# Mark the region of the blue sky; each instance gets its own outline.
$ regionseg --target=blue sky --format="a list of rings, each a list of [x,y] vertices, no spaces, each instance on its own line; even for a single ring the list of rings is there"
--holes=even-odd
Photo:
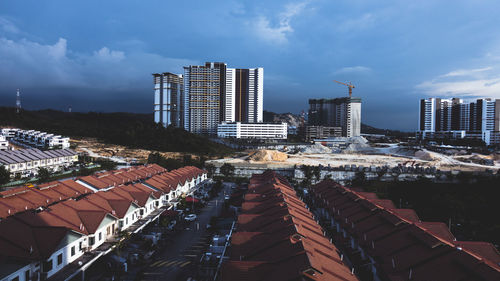
[[[15,88],[21,88],[23,107],[30,109],[50,108],[65,110],[70,104],[75,111],[117,111],[152,112],[152,72],[182,72],[182,66],[210,61],[224,61],[231,67],[265,67],[264,109],[272,111],[297,113],[308,108],[308,99],[345,96],[348,90],[331,80],[350,81],[355,85],[354,94],[363,98],[362,121],[373,126],[392,129],[415,130],[417,126],[418,99],[430,96],[457,96],[469,99],[480,97],[500,98],[500,2],[483,0],[467,1],[407,1],[395,0],[363,1],[359,0],[339,1],[324,0],[294,1],[160,1],[142,0],[70,1],[52,0],[48,1],[0,0],[0,105],[15,105]]]

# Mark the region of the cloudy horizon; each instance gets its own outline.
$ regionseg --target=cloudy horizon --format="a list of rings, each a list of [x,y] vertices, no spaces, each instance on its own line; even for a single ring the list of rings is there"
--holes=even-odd
[[[354,95],[363,98],[362,122],[376,127],[409,131],[417,129],[418,99],[429,97],[460,97],[468,100],[483,97],[500,98],[500,19],[496,14],[500,5],[494,1],[454,1],[452,6],[448,1],[426,1],[411,3],[393,0],[372,2],[359,0],[332,2],[324,0],[288,1],[209,1],[167,3],[163,1],[119,2],[115,0],[74,3],[59,0],[47,2],[31,1],[0,1],[0,106],[15,106],[15,90],[21,87],[23,107],[29,109],[49,108],[63,110],[70,106],[76,111],[130,112],[151,113],[153,96],[152,73],[161,72],[182,73],[182,66],[202,64],[207,61],[224,61],[231,67],[247,68],[264,67],[264,109],[278,113],[308,111],[308,98],[333,98],[347,95],[347,89],[332,80],[351,81],[355,86]]]

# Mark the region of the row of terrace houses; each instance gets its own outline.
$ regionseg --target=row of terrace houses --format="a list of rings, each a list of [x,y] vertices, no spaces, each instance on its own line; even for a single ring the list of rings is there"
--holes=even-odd
[[[61,270],[71,263],[74,268],[82,268],[78,263],[85,253],[100,253],[112,247],[120,231],[137,232],[147,223],[157,218],[169,205],[167,189],[168,185],[163,179],[170,179],[169,184],[178,184],[172,191],[176,194],[184,193],[184,187],[192,184],[191,190],[206,180],[206,172],[195,167],[185,167],[168,172],[157,164],[105,172],[87,177],[50,183],[30,188],[23,187],[0,193],[0,281],[51,280],[66,272]],[[155,178],[158,187],[152,187],[144,182]]]
[[[34,148],[28,149],[0,151],[0,166],[4,166],[11,174],[11,178],[17,175],[24,177],[33,176],[37,174],[39,168],[45,168],[52,172],[56,172],[73,165],[78,161],[78,154],[74,151],[70,149],[62,149],[42,151]]]
[[[349,267],[343,260],[334,244],[327,238],[312,214],[283,176],[269,170],[260,175],[252,175],[247,194],[245,195],[241,213],[238,217],[236,228],[232,234],[229,252],[229,260],[223,263],[221,272],[218,280],[319,280],[330,281],[341,280],[345,281],[358,280]]]
[[[337,246],[351,262],[356,272],[366,280],[447,280],[451,281],[466,280],[500,280],[500,254],[492,243],[469,241],[457,241],[446,225],[440,222],[429,222],[421,221],[413,209],[398,209],[392,201],[379,199],[374,193],[361,192],[349,189],[331,180],[324,180],[311,188],[311,208],[315,209],[315,213],[325,222],[325,228],[332,232],[331,237]]]
[[[65,149],[70,147],[70,139],[67,137],[62,137],[61,135],[57,135],[45,132],[38,131],[34,130],[25,130],[14,128],[5,128],[1,130],[1,134],[12,140],[34,147],[45,149],[52,149],[56,148]]]

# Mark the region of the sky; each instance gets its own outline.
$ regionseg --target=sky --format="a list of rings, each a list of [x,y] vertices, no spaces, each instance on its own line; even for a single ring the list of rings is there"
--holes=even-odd
[[[347,96],[347,88],[332,81],[349,81],[356,85],[352,95],[362,98],[362,122],[376,127],[412,131],[418,128],[418,99],[430,97],[461,97],[467,100],[483,97],[500,98],[500,2],[492,0],[449,1],[349,0],[262,1],[200,0],[185,1],[133,0],[124,1],[0,0],[0,106],[15,106],[15,90],[20,87],[23,108],[67,110],[70,105],[74,111],[131,112],[152,113],[153,89],[152,73],[163,72],[183,73],[183,66],[203,64],[207,61],[222,61],[235,68],[264,67],[264,109],[278,113],[307,111],[309,98],[330,98]]]

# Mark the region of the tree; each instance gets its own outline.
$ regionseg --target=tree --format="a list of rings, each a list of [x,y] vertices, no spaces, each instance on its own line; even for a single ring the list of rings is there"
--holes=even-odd
[[[212,178],[216,170],[216,167],[212,164],[208,164],[204,166],[207,171],[207,176],[210,178]]]
[[[150,164],[158,164],[160,163],[160,159],[161,157],[159,153],[157,152],[151,152],[148,156],[147,163]]]
[[[120,256],[121,252],[121,250],[126,244],[128,239],[129,240],[131,236],[131,234],[127,231],[119,231],[117,234],[117,238],[118,238],[114,243],[115,247],[116,246],[115,250],[118,256]]]
[[[193,161],[194,162],[191,155],[190,154],[187,154],[183,155],[183,165],[185,166],[189,166],[193,165]]]
[[[357,171],[353,180],[352,181],[352,185],[355,186],[361,186],[365,185],[367,178],[366,180],[366,175],[364,171]]]
[[[0,185],[2,185],[8,183],[10,180],[10,172],[4,167],[6,166],[0,166]]]
[[[79,169],[78,174],[78,175],[83,176],[87,176],[93,173],[92,172],[90,169],[89,169],[85,167],[83,167]]]
[[[105,159],[97,161],[96,161],[101,167],[102,169],[107,170],[107,171],[116,169],[117,165],[117,163],[111,160]]]
[[[205,161],[208,159],[203,155],[199,155],[199,159],[198,163],[200,164],[196,165],[201,168],[202,167],[205,165]]]
[[[310,181],[312,179],[313,173],[312,167],[307,165],[303,165],[302,164],[301,169],[304,174],[305,179],[308,181]]]
[[[228,163],[224,163],[220,168],[220,173],[222,173],[226,178],[232,176],[234,173],[235,167]]]
[[[319,166],[315,166],[314,165],[313,170],[312,172],[317,181],[319,181],[321,177],[321,167]]]
[[[48,169],[42,167],[38,169],[38,183],[42,183],[48,181],[50,178],[51,174]]]

